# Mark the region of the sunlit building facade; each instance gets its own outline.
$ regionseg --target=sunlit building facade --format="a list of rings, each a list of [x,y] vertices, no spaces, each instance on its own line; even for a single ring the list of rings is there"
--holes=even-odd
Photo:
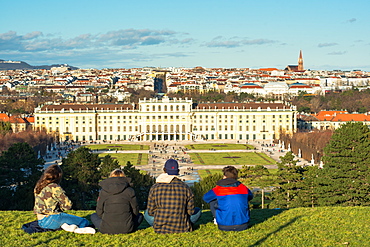
[[[254,102],[232,103],[219,102],[194,104],[191,99],[170,99],[166,96],[161,99],[147,99],[139,100],[138,104],[61,104],[45,105],[35,109],[35,129],[44,129],[59,136],[60,140],[87,141],[170,141],[193,140],[238,140],[242,141],[253,140],[263,140],[270,141],[278,137],[280,130],[285,132],[292,133],[296,131],[296,112],[294,107],[282,102]]]

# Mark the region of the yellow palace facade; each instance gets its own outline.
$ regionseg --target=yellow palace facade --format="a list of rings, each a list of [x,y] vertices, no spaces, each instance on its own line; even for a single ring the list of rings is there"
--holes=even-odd
[[[162,141],[201,140],[238,140],[242,141],[253,140],[263,140],[270,141],[278,137],[280,130],[290,133],[295,132],[297,124],[295,107],[282,102],[252,102],[234,103],[219,102],[194,104],[191,99],[170,99],[165,96],[161,99],[147,99],[139,100],[138,104],[58,104],[44,105],[35,109],[35,129],[44,129],[51,133],[56,133],[62,141],[66,140],[81,141],[121,141],[125,140],[136,141]]]

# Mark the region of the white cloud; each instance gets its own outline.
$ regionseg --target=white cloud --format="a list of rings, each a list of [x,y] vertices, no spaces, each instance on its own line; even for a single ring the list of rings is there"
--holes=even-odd
[[[348,20],[347,21],[347,22],[352,23],[357,21],[357,19],[356,18],[352,18]]]
[[[250,39],[244,38],[234,37],[227,39],[221,36],[216,36],[212,41],[205,43],[205,46],[210,47],[216,47],[233,48],[242,46],[247,45],[261,45],[275,43],[278,41],[266,39]]]
[[[329,47],[338,45],[338,43],[319,43],[318,46],[320,48],[325,47]]]
[[[336,51],[338,52],[332,52],[327,54],[330,55],[343,55],[347,53],[346,51],[340,52],[342,51]]]

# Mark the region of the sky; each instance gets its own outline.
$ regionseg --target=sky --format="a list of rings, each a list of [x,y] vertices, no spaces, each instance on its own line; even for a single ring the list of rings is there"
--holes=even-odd
[[[33,65],[67,64],[81,68],[125,68],[158,67],[183,67],[192,68],[198,66],[206,68],[274,68],[283,69],[288,65],[298,65],[299,50],[302,50],[305,69],[318,70],[358,70],[370,71],[370,0],[364,0],[257,0],[196,0],[176,1],[160,0],[154,1],[98,0],[65,0],[61,1],[49,0],[0,0],[0,60],[20,60]]]

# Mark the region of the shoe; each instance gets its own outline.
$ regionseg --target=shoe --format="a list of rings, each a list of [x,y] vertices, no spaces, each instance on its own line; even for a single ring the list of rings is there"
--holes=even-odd
[[[78,228],[74,230],[74,233],[81,234],[95,234],[96,232],[96,230],[94,228],[90,227],[86,227],[82,228]]]
[[[68,232],[73,232],[78,228],[76,224],[75,226],[74,224],[69,225],[65,223],[64,222],[61,226],[62,229]]]
[[[215,225],[219,225],[218,224],[216,220],[216,218],[214,218],[214,221],[213,221]]]

